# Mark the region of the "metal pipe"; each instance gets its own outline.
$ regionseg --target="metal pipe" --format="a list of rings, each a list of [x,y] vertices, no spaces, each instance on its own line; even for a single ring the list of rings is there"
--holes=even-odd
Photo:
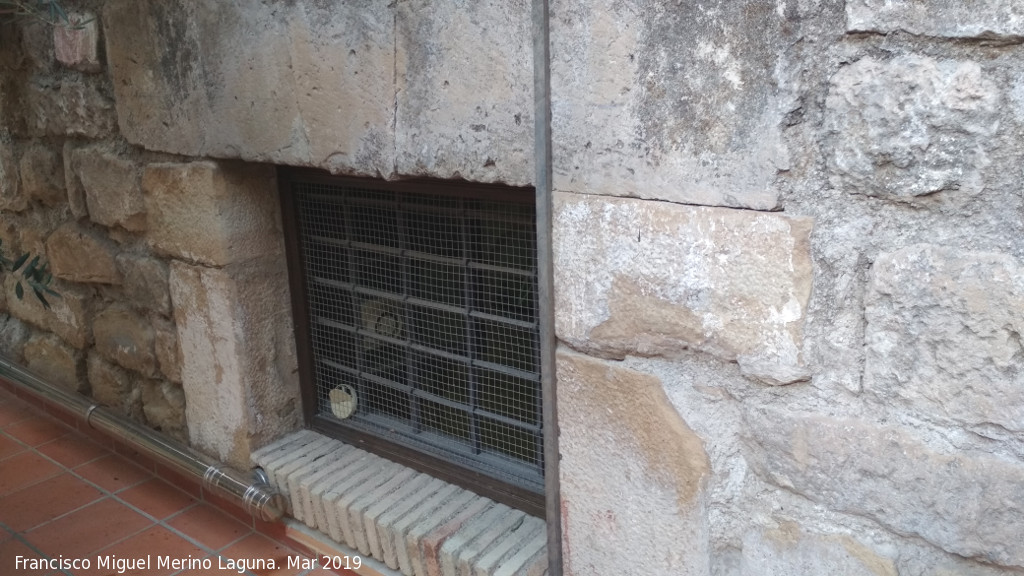
[[[545,479],[545,511],[547,528],[548,575],[562,576],[562,538],[559,468],[556,365],[556,338],[554,326],[553,235],[553,219],[550,66],[549,0],[532,0],[533,65],[534,69],[534,147],[538,281],[539,337],[543,412]]]
[[[265,476],[240,472],[138,423],[132,421],[84,396],[50,384],[26,369],[0,356],[0,373],[17,387],[30,393],[46,403],[60,407],[83,419],[89,426],[122,441],[134,449],[182,474],[200,481],[202,485],[242,507],[251,515],[272,522],[280,520],[286,511],[287,499],[266,482]]]

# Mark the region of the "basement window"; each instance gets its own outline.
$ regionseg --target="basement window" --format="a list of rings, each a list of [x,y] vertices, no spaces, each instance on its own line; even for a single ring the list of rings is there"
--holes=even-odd
[[[534,189],[438,181],[395,182],[333,177],[314,171],[283,172],[282,185],[305,412],[309,426],[490,497],[536,513],[543,508],[543,442],[538,325]]]

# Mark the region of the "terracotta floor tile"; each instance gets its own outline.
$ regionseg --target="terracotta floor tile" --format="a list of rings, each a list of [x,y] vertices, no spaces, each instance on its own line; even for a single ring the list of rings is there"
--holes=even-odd
[[[154,478],[118,493],[118,496],[127,502],[149,514],[161,520],[182,511],[196,503],[195,499],[160,479]]]
[[[103,497],[102,493],[71,474],[62,474],[0,498],[0,521],[13,530],[20,532],[26,531],[63,514],[70,512]]]
[[[214,550],[218,550],[251,532],[251,528],[242,524],[236,520],[225,515],[218,510],[206,504],[200,504],[170,519],[167,524],[179,530]]]
[[[75,576],[104,576],[112,573],[139,576],[165,576],[179,571],[179,568],[161,567],[159,556],[175,559],[203,558],[209,555],[210,551],[199,548],[160,525],[153,527],[111,546],[89,555],[95,559],[91,570],[75,572]],[[98,557],[109,557],[111,563],[101,569]],[[115,565],[116,559],[126,559],[127,563],[120,566]],[[137,558],[148,560],[148,564],[135,562]]]
[[[127,487],[138,484],[152,476],[150,473],[136,466],[124,458],[111,454],[75,468],[75,472],[92,482],[111,492],[116,492]]]
[[[299,553],[259,534],[251,534],[251,535],[221,551],[220,555],[226,559],[232,559],[242,562],[249,561],[256,562],[256,564],[240,564],[259,576],[294,576],[305,571],[300,569],[287,569],[289,557],[299,556]],[[225,560],[227,567],[233,568],[229,563]],[[270,569],[271,561],[274,567]]]
[[[93,460],[108,454],[105,449],[76,433],[72,433],[36,447],[39,452],[67,467],[72,468]]]
[[[8,397],[8,401],[0,406],[0,429],[6,429],[6,427],[20,421],[33,416],[36,414],[35,410],[29,407],[18,399],[12,397]]]
[[[9,493],[26,487],[51,477],[61,472],[60,468],[45,458],[31,451],[27,451],[5,459],[0,465],[0,497]]]
[[[5,433],[31,446],[36,446],[53,440],[69,433],[68,429],[49,418],[41,415],[25,419],[4,428]]]
[[[11,539],[0,544],[0,573],[20,576],[37,575],[41,576],[52,571],[48,569],[35,570],[16,566],[16,558],[19,556],[32,559],[41,558],[41,556],[19,541]]]
[[[25,446],[12,438],[1,432],[0,433],[0,460],[4,459],[25,450]]]
[[[106,498],[85,508],[26,533],[27,540],[45,553],[56,555],[60,554],[66,557],[87,555],[151,526],[152,522],[119,502]]]

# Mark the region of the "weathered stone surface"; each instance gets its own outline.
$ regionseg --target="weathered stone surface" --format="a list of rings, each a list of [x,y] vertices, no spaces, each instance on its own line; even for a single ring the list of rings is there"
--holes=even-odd
[[[1007,566],[1024,566],[1024,542],[1019,537],[1024,527],[1024,463],[980,453],[940,451],[925,444],[905,429],[878,425],[862,420],[844,419],[821,414],[801,415],[775,410],[748,414],[748,429],[753,442],[746,456],[754,469],[774,483],[805,496],[834,511],[862,515],[875,520],[899,534],[917,536],[949,552]]]
[[[22,321],[6,314],[0,314],[0,354],[16,362],[22,363],[24,359],[23,352],[23,348],[29,337],[29,329]]]
[[[57,61],[67,67],[84,72],[91,73],[99,72],[102,68],[98,57],[99,25],[95,15],[89,12],[73,12],[67,14],[69,25],[53,26],[53,33],[54,51]],[[122,30],[113,33],[124,33]]]
[[[108,284],[121,284],[122,277],[115,263],[117,245],[95,232],[81,227],[73,222],[67,222],[51,234],[46,241],[46,254],[55,277],[78,282],[86,282]]]
[[[553,118],[554,185],[557,190],[667,200],[684,203],[768,209],[778,207],[778,192],[772,187],[777,173],[789,167],[789,154],[782,140],[782,119],[794,107],[780,62],[794,30],[774,1],[720,2],[712,10],[699,3],[673,3],[660,0],[564,0],[554,4],[551,21]]]
[[[27,288],[22,299],[17,299],[15,289],[17,278],[13,275],[8,275],[4,280],[4,288],[7,298],[7,304],[11,315],[40,328],[53,332],[59,336],[67,343],[79,349],[85,348],[91,341],[91,333],[89,329],[91,318],[91,302],[94,296],[93,291],[81,285],[54,283],[53,287],[61,297],[46,297],[52,306],[48,311]]]
[[[898,576],[893,559],[883,556],[846,534],[822,535],[803,532],[795,522],[783,521],[778,528],[772,529],[751,530],[743,537],[741,564],[738,576],[818,576],[828,574],[850,576]]]
[[[113,34],[107,36],[107,56],[114,85],[120,128],[127,139],[146,148],[196,156],[228,157],[285,164],[312,164],[340,172],[388,175],[394,171],[394,5],[366,0],[328,5],[310,0],[284,4],[265,4],[238,0],[222,2],[189,1],[172,3],[119,0],[105,4],[104,23],[111,30],[132,30],[132,34]],[[176,47],[169,57],[166,46]]]
[[[558,398],[561,460],[560,467],[565,573],[569,575],[609,574],[682,575],[709,574],[708,523],[705,513],[705,486],[711,467],[701,439],[691,430],[672,405],[657,378],[563,350],[557,354]]]
[[[132,161],[106,146],[101,145],[79,148],[73,152],[73,167],[84,190],[88,213],[92,221],[105,226],[120,226],[129,231],[141,231],[146,229],[146,209],[140,185],[139,167]]]
[[[170,287],[182,360],[181,370],[190,440],[193,445],[239,467],[247,467],[250,452],[298,425],[301,417],[298,410],[298,385],[285,270],[281,258],[273,256],[216,269],[176,262],[171,264]]]
[[[72,216],[77,219],[81,219],[88,216],[88,210],[84,188],[78,176],[77,171],[74,166],[75,160],[74,156],[77,149],[72,140],[67,140],[64,144],[62,150],[64,173],[64,179],[67,192],[67,199]]]
[[[830,182],[835,188],[854,193],[898,199],[905,199],[941,192],[978,193],[984,186],[984,168],[990,163],[985,144],[998,130],[998,110],[1001,98],[996,84],[977,62],[939,59],[916,55],[901,55],[886,62],[867,56],[841,69],[832,77],[826,102],[827,112],[825,128],[831,135]]]
[[[879,256],[873,267],[871,282],[865,301],[866,311],[864,388],[888,403],[903,402],[917,413],[944,420],[950,418],[968,426],[994,424],[1015,432],[1024,431],[1024,348],[1020,337],[1024,330],[1024,268],[1018,260],[1003,254],[964,251],[931,245],[916,245]]]
[[[556,193],[554,211],[555,286],[560,299],[555,313],[558,336],[576,349],[606,357],[670,355],[688,347],[738,362],[745,374],[770,384],[784,384],[809,377],[801,359],[802,333],[812,276],[809,246],[811,219],[728,209],[682,206],[668,203]]]
[[[37,374],[46,381],[77,392],[88,392],[88,385],[84,375],[84,357],[82,352],[69,346],[59,338],[51,334],[33,336],[27,341],[23,349],[23,354],[27,368]]]
[[[13,147],[8,143],[0,140],[0,210],[15,212],[23,211],[28,205],[28,201],[21,189],[20,177],[18,171],[18,163],[15,156]]]
[[[64,181],[64,171],[61,158],[54,152],[44,146],[36,145],[25,150],[20,161],[20,171],[22,191],[28,198],[33,198],[48,206],[56,206],[64,203],[66,197]]]
[[[171,313],[168,282],[169,274],[169,269],[166,263],[158,259],[125,253],[121,253],[116,258],[117,266],[124,278],[124,293],[129,303],[142,310],[151,310],[167,317]]]
[[[148,377],[156,376],[156,358],[154,348],[154,332],[149,322],[128,308],[120,305],[114,305],[97,314],[93,326],[96,350],[105,357],[128,369],[136,371]]]
[[[846,0],[847,30],[854,33],[861,31],[887,33],[902,30],[919,35],[958,38],[995,38],[1018,39],[1024,36],[1024,6],[1015,0],[976,0],[968,3],[958,0]]]
[[[444,178],[461,177],[469,180],[524,185],[533,182],[533,80],[530,4],[527,0],[468,0],[440,3],[427,0],[398,3],[396,24],[397,98],[396,142],[397,148],[397,171],[402,174],[420,174]]]
[[[25,104],[25,120],[29,135],[38,137],[67,135],[91,138],[100,138],[112,134],[116,127],[116,116],[113,103],[102,92],[95,82],[87,82],[72,78],[58,79],[36,76],[26,87]]]
[[[161,317],[154,317],[152,320],[155,337],[154,342],[155,352],[161,373],[171,382],[181,385],[181,367],[182,363],[181,352],[178,342],[177,333],[174,323]]]
[[[107,361],[99,354],[94,351],[89,353],[87,364],[89,383],[91,387],[91,396],[97,401],[126,415],[137,417],[140,413],[136,405],[140,393],[135,391],[139,387],[135,380],[139,377],[130,373],[122,368]]]
[[[274,170],[270,167],[245,165],[238,163],[193,162],[184,164],[151,164],[145,168],[143,183],[150,228],[148,238],[157,251],[174,257],[213,266],[221,266],[241,260],[283,251],[282,237],[277,225],[276,182]]]
[[[178,439],[187,439],[187,432],[185,424],[185,395],[180,387],[167,382],[149,380],[142,382],[141,389],[142,405],[146,420],[149,425]]]

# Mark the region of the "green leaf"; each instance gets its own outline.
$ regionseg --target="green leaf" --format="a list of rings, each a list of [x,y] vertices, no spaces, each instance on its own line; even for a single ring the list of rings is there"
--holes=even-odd
[[[37,255],[30,261],[28,265],[23,272],[23,276],[27,277],[31,277],[35,274],[36,270],[39,260],[39,256]]]
[[[49,310],[51,307],[49,303],[46,299],[41,291],[33,287],[33,291],[37,299],[41,302],[45,309]]]
[[[22,285],[20,281],[16,284],[15,291],[16,297],[20,300],[22,299],[24,294],[24,290]]]
[[[23,265],[30,255],[29,253],[25,253],[19,257],[12,267],[12,271],[16,271]]]

